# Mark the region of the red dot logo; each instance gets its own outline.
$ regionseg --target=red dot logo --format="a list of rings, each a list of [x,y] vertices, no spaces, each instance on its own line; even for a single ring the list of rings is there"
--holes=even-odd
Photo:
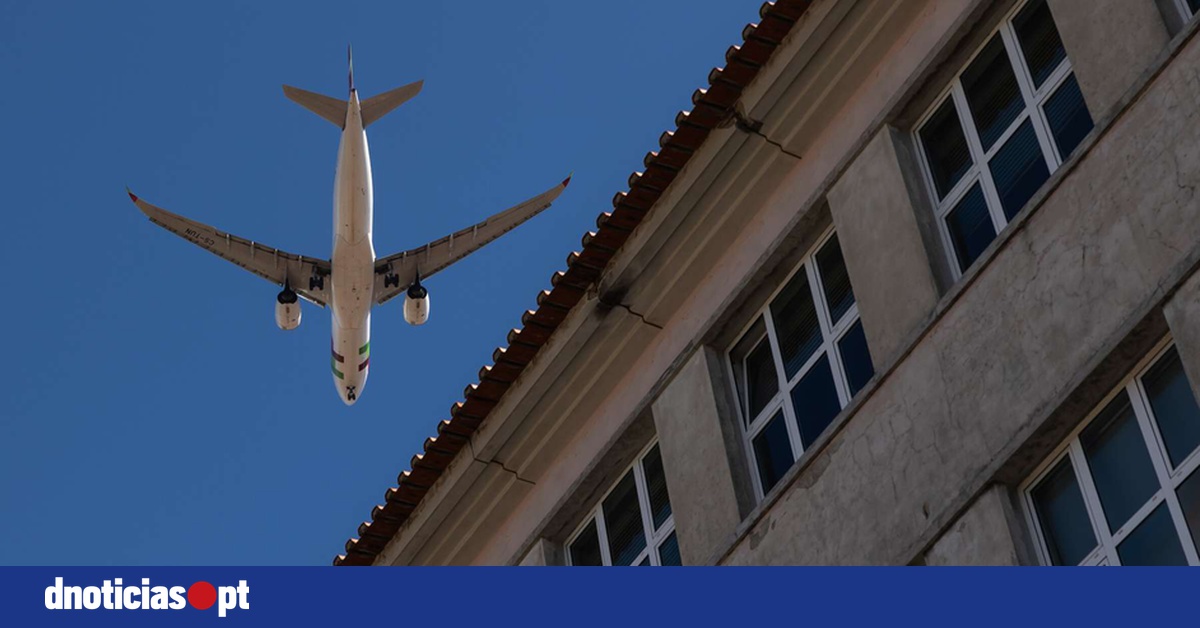
[[[216,590],[210,583],[203,581],[199,581],[190,586],[187,592],[187,598],[190,605],[199,610],[205,610],[213,606],[216,600]]]

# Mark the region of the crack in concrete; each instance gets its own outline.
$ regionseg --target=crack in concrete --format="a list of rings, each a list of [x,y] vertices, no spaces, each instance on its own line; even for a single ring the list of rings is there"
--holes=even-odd
[[[479,462],[486,465],[491,464],[497,464],[502,470],[511,474],[519,481],[532,485],[537,485],[534,481],[522,478],[517,471],[510,469],[501,462],[497,460],[483,460],[477,457],[473,457],[475,461]]]
[[[663,330],[664,327],[650,321],[643,315],[633,310],[627,305],[623,303],[619,303],[614,306],[619,307],[624,309],[639,319],[644,323],[659,330]]]
[[[537,485],[534,481],[521,477],[517,471],[510,469],[502,462],[494,459],[492,460],[484,460],[475,455],[473,444],[468,440],[467,445],[470,450],[471,457],[475,461],[485,465],[495,464],[501,467],[502,470],[511,474],[519,481],[532,485]]]
[[[731,114],[731,119],[737,129],[752,135],[758,136],[769,144],[775,147],[781,152],[798,160],[803,159],[800,155],[793,152],[784,147],[780,142],[774,140],[761,132],[763,123],[760,121],[749,119],[739,109],[734,109]]]
[[[649,326],[662,331],[664,327],[656,323],[650,321],[642,314],[633,310],[630,306],[618,300],[616,303],[610,303],[603,298],[605,297],[597,295],[598,300],[600,304],[607,308],[622,308]]]

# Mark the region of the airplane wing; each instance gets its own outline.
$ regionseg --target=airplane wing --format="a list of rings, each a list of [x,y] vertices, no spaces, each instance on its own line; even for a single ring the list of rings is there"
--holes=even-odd
[[[152,205],[129,192],[130,197],[137,206],[154,223],[207,250],[280,286],[284,286],[285,280],[298,295],[324,308],[328,300],[331,285],[327,286],[325,281],[331,273],[331,266],[328,260],[300,256],[235,236]]]
[[[427,278],[474,252],[548,208],[571,181],[569,176],[559,184],[543,193],[472,226],[453,233],[420,247],[381,258],[376,261],[375,272],[374,297],[377,304],[382,304],[406,290],[418,278]]]

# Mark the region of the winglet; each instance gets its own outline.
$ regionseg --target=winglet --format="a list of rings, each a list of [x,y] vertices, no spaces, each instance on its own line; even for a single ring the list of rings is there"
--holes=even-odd
[[[352,47],[348,44],[347,54],[348,56],[348,78],[349,90],[352,92],[356,91],[353,74],[352,55]]]
[[[573,172],[572,172],[568,174],[568,175],[562,182],[561,184],[564,188],[568,186],[573,176]]]
[[[136,204],[139,200],[137,196],[132,192],[128,186],[127,185],[126,190],[127,192],[132,201]]]

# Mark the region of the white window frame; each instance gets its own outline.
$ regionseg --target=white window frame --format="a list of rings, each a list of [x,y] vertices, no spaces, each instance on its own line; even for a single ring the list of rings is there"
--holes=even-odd
[[[1053,174],[1064,160],[1055,143],[1044,110],[1045,103],[1074,72],[1069,55],[1064,55],[1064,59],[1046,79],[1040,88],[1035,88],[1012,22],[1015,17],[1031,0],[1019,3],[1004,16],[999,27],[988,35],[970,55],[946,88],[938,95],[933,104],[914,126],[912,132],[928,195],[934,209],[939,231],[956,281],[970,268],[960,268],[958,257],[947,222],[948,215],[978,181],[984,196],[991,222],[997,237],[1008,223],[988,163],[1025,121],[1030,118],[1049,173]],[[989,150],[984,151],[961,82],[962,76],[998,32],[1001,36],[1007,57],[1016,77],[1025,106],[1001,136],[996,139]],[[925,125],[949,98],[953,101],[960,126],[967,143],[972,163],[964,175],[940,201],[932,172],[920,134]]]
[[[603,566],[612,566],[612,562],[603,510],[603,503],[632,469],[633,473],[646,543],[646,547],[635,557],[629,566],[638,566],[648,555],[651,566],[661,566],[659,552],[660,546],[675,532],[674,509],[657,531],[653,529],[654,525],[643,463],[645,458],[659,443],[656,439],[638,453],[634,461],[621,472],[570,536],[564,546],[565,565],[572,566],[571,547],[590,524],[595,520]]]
[[[1175,0],[1175,4],[1181,15],[1185,24],[1197,15],[1193,12],[1188,4],[1187,0]]]
[[[752,466],[751,474],[758,499],[764,498],[766,493],[763,486],[753,442],[778,411],[782,409],[795,464],[804,450],[796,414],[791,397],[791,390],[824,355],[828,356],[840,406],[843,410],[851,399],[850,388],[840,353],[836,349],[837,344],[860,319],[857,298],[838,322],[831,321],[824,287],[815,263],[816,255],[837,233],[831,226],[806,253],[795,269],[781,282],[766,300],[765,304],[737,334],[733,344],[726,353],[725,363],[729,379],[733,384],[738,407],[737,414],[743,437],[743,444]],[[799,272],[805,272],[818,316],[822,343],[799,369],[794,377],[787,379],[770,305]],[[753,420],[746,420],[742,396],[734,369],[732,353],[737,344],[761,317],[764,322],[767,340],[777,378],[777,392]]]
[[[1193,451],[1173,470],[1142,383],[1142,378],[1175,344],[1168,336],[1161,341],[1138,363],[1125,380],[1096,405],[1086,418],[1019,488],[1027,525],[1032,532],[1040,561],[1044,566],[1053,564],[1032,496],[1033,489],[1065,458],[1070,458],[1070,463],[1083,498],[1097,544],[1096,548],[1078,564],[1085,566],[1121,565],[1117,550],[1121,542],[1161,504],[1166,502],[1186,558],[1190,565],[1200,565],[1200,560],[1177,496],[1178,487],[1200,466],[1200,447]],[[1092,422],[1122,392],[1126,393],[1134,412],[1159,484],[1158,491],[1115,532],[1110,532],[1080,441],[1079,436]]]

